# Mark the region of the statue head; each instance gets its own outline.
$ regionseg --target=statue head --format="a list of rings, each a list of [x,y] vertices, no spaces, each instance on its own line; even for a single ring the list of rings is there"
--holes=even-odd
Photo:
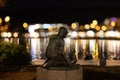
[[[65,38],[67,36],[68,32],[66,28],[64,27],[60,27],[58,34],[61,38]]]

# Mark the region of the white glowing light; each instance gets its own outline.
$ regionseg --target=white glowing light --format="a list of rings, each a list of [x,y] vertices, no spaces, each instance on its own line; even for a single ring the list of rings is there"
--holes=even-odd
[[[48,28],[52,25],[49,24],[43,24],[43,28]]]
[[[31,32],[33,33],[30,33],[30,37],[35,37],[35,38],[39,37],[39,33],[35,32]]]
[[[5,17],[5,22],[9,22],[10,21],[10,17],[8,16]]]
[[[71,38],[72,37],[77,37],[77,33],[78,32],[74,31],[73,30]]]
[[[90,28],[89,24],[85,24],[85,29],[90,29]]]
[[[120,32],[116,31],[115,32],[115,37],[120,38]]]
[[[80,37],[84,38],[86,35],[86,33],[84,32],[80,32],[78,33]]]
[[[95,34],[97,35],[95,36],[102,38],[104,37],[104,33],[103,30],[101,30]]]
[[[9,37],[13,36],[12,35],[11,32],[8,32],[7,35]]]
[[[94,32],[90,30],[88,32],[87,30],[87,35],[90,37],[94,37]]]
[[[35,30],[40,28],[42,26],[40,24],[36,24],[34,25],[29,25],[28,30],[30,33],[35,31]]]
[[[7,32],[2,32],[1,35],[1,37],[7,37]]]
[[[13,35],[14,37],[18,37],[18,33],[16,31]]]
[[[105,34],[106,37],[115,37],[115,32],[113,31],[107,31]]]

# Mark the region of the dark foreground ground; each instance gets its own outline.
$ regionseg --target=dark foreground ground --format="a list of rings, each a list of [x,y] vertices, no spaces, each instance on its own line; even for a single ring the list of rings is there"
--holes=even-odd
[[[12,66],[8,66],[6,67],[0,67],[0,80],[36,80],[37,72],[36,74],[37,70],[37,67],[40,67],[38,66],[18,66],[14,67]],[[92,66],[83,66],[83,80],[120,80],[120,67],[116,66],[118,67],[113,66],[115,67],[111,66],[113,67],[108,67]]]
[[[120,80],[120,67],[116,66],[118,67],[113,66],[111,67],[107,67],[93,66],[84,66],[84,72],[83,73],[84,77],[83,75],[84,80]]]

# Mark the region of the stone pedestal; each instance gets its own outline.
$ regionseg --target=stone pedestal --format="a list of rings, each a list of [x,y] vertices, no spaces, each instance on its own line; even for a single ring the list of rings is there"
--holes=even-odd
[[[37,80],[83,80],[83,68],[81,65],[78,69],[74,69],[70,70],[66,69],[59,69],[49,70],[44,68],[40,68],[40,66],[37,70]]]

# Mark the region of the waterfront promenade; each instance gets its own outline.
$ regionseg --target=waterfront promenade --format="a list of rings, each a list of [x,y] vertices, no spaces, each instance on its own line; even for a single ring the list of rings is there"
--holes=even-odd
[[[101,66],[99,64],[99,60],[79,60],[78,59],[77,64],[84,65],[90,65]],[[106,66],[120,66],[120,60],[106,60]],[[32,62],[32,65],[39,65],[44,64],[42,63],[46,60],[44,59],[35,59],[37,60],[32,60],[31,64]]]
[[[83,60],[78,60],[77,64],[78,64],[82,65],[80,66],[83,67],[83,80],[120,80],[120,60],[108,60],[105,62],[107,62],[106,66],[103,67],[99,66],[99,60],[91,60],[87,61]],[[6,68],[2,67],[0,69],[0,80],[36,80],[37,71],[37,67],[38,67],[46,60],[42,59],[39,59],[41,60],[34,60],[30,63],[32,63],[32,65],[25,66],[9,67]]]

